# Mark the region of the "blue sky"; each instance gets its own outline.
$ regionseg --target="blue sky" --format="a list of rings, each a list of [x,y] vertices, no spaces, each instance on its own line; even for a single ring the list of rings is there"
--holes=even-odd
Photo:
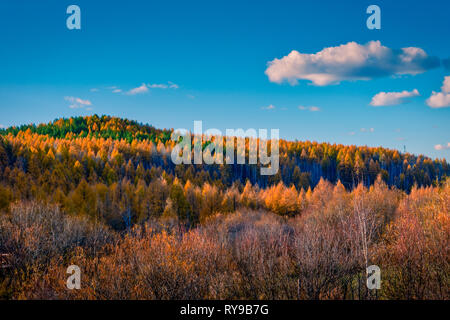
[[[450,57],[449,20],[450,2],[445,0],[407,1],[132,1],[37,1],[5,0],[0,3],[0,126],[7,126],[36,122],[48,122],[55,118],[98,113],[130,118],[162,128],[193,128],[193,120],[202,120],[205,128],[279,128],[281,138],[337,143],[388,147],[433,157],[450,159],[450,132],[449,128],[450,110],[445,103],[438,108],[426,104],[433,91],[445,96],[444,79],[450,72],[441,66],[433,66],[433,61]],[[363,51],[370,41],[377,41],[395,57],[400,56],[400,49],[409,47],[420,48],[427,54],[412,66],[394,63],[386,67],[386,60],[369,59],[356,67],[351,63],[340,63],[340,50],[329,63],[324,58],[315,64],[312,54],[353,42]],[[398,98],[392,106],[371,106],[372,97],[381,92],[405,92],[412,97]],[[366,26],[366,7],[376,3],[381,9],[381,30],[369,30]],[[66,26],[66,8],[73,3],[81,8],[81,30],[69,30]],[[287,71],[277,65],[272,68],[272,79],[267,72],[271,61],[288,56],[295,49],[304,63],[301,68],[285,59]],[[322,72],[335,79],[327,83],[316,83],[314,76],[305,76],[306,69],[312,72]],[[145,84],[146,92],[129,91]],[[378,77],[378,67],[388,73]],[[416,66],[423,69],[411,71]]]

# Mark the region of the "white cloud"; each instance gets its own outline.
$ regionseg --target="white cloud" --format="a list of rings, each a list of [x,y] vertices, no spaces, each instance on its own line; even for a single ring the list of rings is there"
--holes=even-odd
[[[87,105],[89,106],[93,104],[88,100],[83,100],[79,98],[78,99],[77,97],[76,102],[83,105]]]
[[[100,90],[97,88],[93,88],[89,90],[92,92],[97,92]]]
[[[148,87],[151,88],[167,89],[168,87],[168,85],[164,84],[148,84]]]
[[[108,90],[111,90],[112,93],[120,93],[122,92],[122,88],[121,90],[118,86],[110,86],[105,88]]]
[[[136,88],[134,88],[128,91],[127,94],[132,95],[140,94],[148,92],[148,88],[146,84],[142,84],[142,85]]]
[[[434,149],[439,151],[440,150],[450,149],[450,142],[448,142],[447,145],[444,145],[438,144],[434,146]]]
[[[402,103],[406,101],[404,100],[407,98],[415,97],[420,95],[417,89],[413,89],[415,90],[409,91],[405,90],[401,92],[381,92],[375,95],[370,103],[370,105],[375,106],[386,106],[397,105]]]
[[[148,84],[146,85],[150,88],[161,89],[169,89],[167,88],[174,89],[178,89],[179,87],[178,85],[170,81],[166,84]]]
[[[0,124],[0,129],[5,129],[6,127],[4,125]]]
[[[269,106],[263,107],[260,109],[268,110],[272,110],[276,108],[274,105],[270,104]]]
[[[92,105],[91,101],[87,100],[84,100],[80,98],[68,96],[67,96],[63,98],[65,99],[65,100],[70,102],[82,105]]]
[[[352,42],[335,47],[328,47],[314,54],[306,54],[293,50],[286,56],[270,61],[265,72],[271,82],[280,83],[286,81],[293,85],[297,84],[299,80],[308,80],[319,86],[322,86],[349,80],[369,80],[375,78],[406,74],[412,75],[422,73],[428,70],[440,66],[439,58],[428,56],[424,50],[420,48],[411,47],[400,49],[391,49],[381,45],[381,41],[371,41],[364,45]]]
[[[319,107],[313,106],[299,106],[298,109],[301,110],[308,110],[312,112],[317,112],[321,110]]]
[[[441,88],[442,92],[449,93],[450,93],[450,76],[448,76],[444,77],[444,79],[443,86]]]
[[[432,108],[439,108],[450,107],[450,76],[445,76],[443,84],[441,88],[442,92],[437,92],[433,91],[431,96],[426,100],[427,105]]]
[[[178,87],[180,86],[174,83],[169,81],[168,84],[169,82],[169,88],[176,89],[180,88]]]
[[[69,96],[67,96],[63,98],[65,99],[65,100],[71,103],[71,105],[69,105],[69,108],[74,109],[80,108],[84,108],[88,106],[91,106],[92,104],[90,100],[84,100],[80,98]]]
[[[436,92],[433,91],[432,94],[429,99],[426,100],[427,105],[432,108],[439,108],[450,107],[450,93]]]

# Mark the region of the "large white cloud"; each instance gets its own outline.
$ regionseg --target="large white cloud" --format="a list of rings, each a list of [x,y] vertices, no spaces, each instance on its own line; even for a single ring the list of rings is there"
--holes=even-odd
[[[391,49],[382,45],[380,41],[371,41],[364,45],[352,42],[335,47],[328,47],[314,54],[305,54],[294,50],[286,56],[269,62],[265,72],[271,82],[280,83],[286,81],[293,85],[297,84],[299,80],[308,80],[319,86],[327,85],[346,80],[364,80],[395,75],[410,74],[418,74],[439,66],[440,62],[439,58],[429,56],[422,48],[410,47],[399,49]]]
[[[397,105],[402,103],[408,98],[415,97],[420,95],[417,89],[413,89],[415,90],[409,91],[405,90],[401,92],[381,92],[377,94],[373,97],[371,102],[370,105],[375,106],[384,106]]]
[[[431,96],[426,101],[427,105],[432,108],[439,108],[450,107],[450,76],[445,76],[443,84],[441,88],[442,92],[435,92],[433,91]]]

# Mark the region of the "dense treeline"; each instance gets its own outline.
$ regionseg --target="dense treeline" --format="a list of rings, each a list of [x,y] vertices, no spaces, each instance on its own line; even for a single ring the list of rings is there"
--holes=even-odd
[[[141,171],[157,168],[181,179],[185,182],[195,176],[201,182],[220,183],[229,188],[236,181],[244,184],[247,180],[264,188],[282,181],[287,186],[294,184],[297,189],[313,187],[323,178],[333,183],[340,180],[348,190],[362,182],[367,186],[371,185],[380,173],[389,186],[394,186],[408,192],[415,183],[419,186],[430,186],[449,175],[450,168],[445,159],[433,160],[423,156],[415,156],[408,153],[401,154],[397,151],[379,147],[375,148],[350,146],[312,142],[293,142],[280,140],[280,170],[276,176],[261,176],[257,165],[199,165],[176,167],[170,160],[170,153],[175,143],[170,140],[171,130],[161,130],[129,120],[105,116],[95,116],[60,119],[48,124],[28,125],[0,130],[0,133],[4,138],[0,145],[0,158],[5,165],[27,170],[31,162],[41,162],[58,155],[57,161],[66,160],[72,167],[78,162],[82,167],[85,179],[92,178],[100,179],[104,183],[110,183],[114,180],[122,180],[124,173],[133,174],[127,168],[137,170],[140,165]],[[108,173],[113,166],[117,177]],[[89,177],[94,171],[97,177]],[[52,163],[46,163],[50,169]]]

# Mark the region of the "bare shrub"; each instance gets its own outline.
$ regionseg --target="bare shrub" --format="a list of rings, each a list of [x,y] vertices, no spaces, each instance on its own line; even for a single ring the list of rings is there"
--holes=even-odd
[[[25,287],[25,283],[32,274],[40,274],[45,271],[52,260],[58,258],[67,257],[71,255],[78,246],[85,247],[87,252],[91,255],[95,255],[103,248],[105,244],[113,241],[114,236],[107,228],[99,224],[95,225],[86,219],[64,215],[57,206],[45,205],[31,202],[12,205],[10,214],[0,216],[0,253],[8,253],[10,257],[9,262],[11,266],[12,274],[8,278],[9,285],[18,287],[18,296]]]
[[[271,213],[246,211],[243,211],[223,217],[206,226],[207,232],[217,238],[219,242],[223,243],[232,254],[242,281],[239,290],[238,297],[254,299],[291,299],[295,297],[295,280],[293,276],[293,266],[290,254],[290,246],[292,234],[292,229],[279,217]]]
[[[385,246],[379,246],[378,260],[384,264],[386,269],[386,274],[382,292],[384,297],[392,299],[449,299],[450,295],[450,214],[449,209],[450,187],[448,183],[441,191],[436,188],[414,188],[409,196],[404,199],[400,204],[396,218],[390,225],[385,236]]]

